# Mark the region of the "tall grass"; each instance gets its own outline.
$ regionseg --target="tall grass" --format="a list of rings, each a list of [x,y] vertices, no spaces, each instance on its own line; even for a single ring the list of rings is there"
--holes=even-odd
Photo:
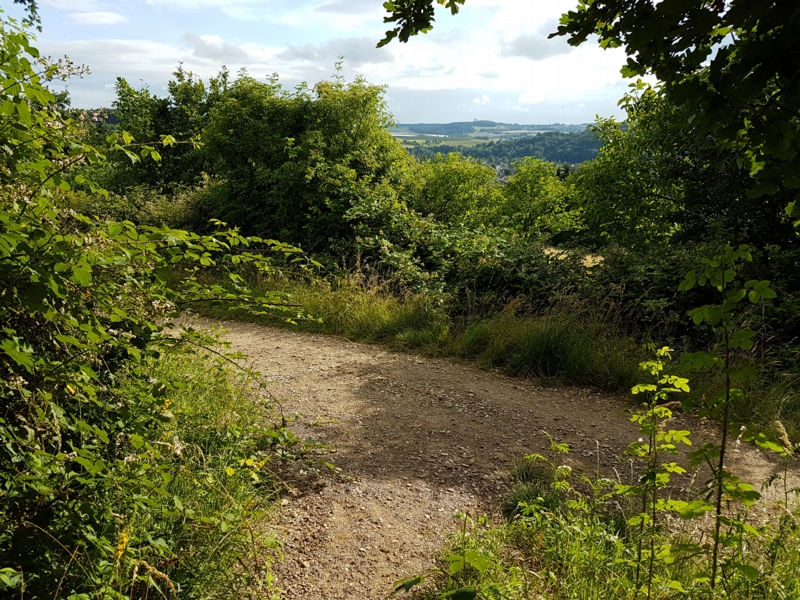
[[[141,501],[156,509],[119,516],[115,553],[116,588],[127,597],[230,598],[265,598],[277,593],[268,565],[279,553],[279,542],[264,525],[277,491],[270,469],[274,453],[270,408],[248,393],[246,382],[222,362],[202,353],[177,351],[152,362],[151,381],[165,382],[164,427],[158,438],[145,442],[152,446],[152,461],[161,469],[151,490],[142,490]],[[134,394],[148,381],[124,380],[119,393]]]
[[[503,369],[514,375],[537,377],[545,384],[565,383],[595,386],[610,391],[628,391],[635,382],[639,363],[649,356],[642,341],[624,333],[611,309],[598,310],[566,300],[554,302],[548,310],[533,315],[521,299],[513,299],[495,307],[493,316],[486,306],[481,306],[477,316],[449,314],[447,300],[422,294],[397,293],[384,283],[353,274],[328,281],[309,281],[288,277],[274,277],[257,281],[258,292],[281,291],[313,317],[298,320],[290,326],[298,330],[343,336],[351,340],[381,343],[393,349],[417,352],[426,355],[473,360],[482,367]],[[744,397],[732,406],[737,421],[767,426],[779,419],[793,436],[800,434],[800,385],[796,376],[786,375],[785,360],[781,365],[767,364],[761,366],[758,377],[743,382]],[[244,310],[231,311],[222,306],[206,306],[199,309],[202,314],[213,317],[246,321],[275,326],[287,326],[280,315],[254,314]],[[690,398],[709,397],[723,388],[724,380],[700,374],[694,376]]]
[[[633,340],[620,335],[609,325],[587,311],[576,311],[573,306],[558,305],[540,316],[519,316],[519,302],[512,302],[495,317],[471,322],[445,340],[443,352],[448,355],[477,359],[479,363],[491,367],[505,367],[510,373],[573,383],[594,385],[606,389],[617,390],[629,387],[635,377],[641,351]]]
[[[328,282],[307,282],[290,279],[276,278],[259,281],[260,291],[283,291],[295,303],[302,305],[311,318],[301,319],[293,326],[300,330],[339,335],[352,340],[383,343],[395,349],[416,351],[427,355],[474,359],[484,367],[500,367],[513,374],[545,378],[551,382],[565,382],[594,385],[609,390],[627,389],[634,380],[641,354],[637,345],[632,339],[619,334],[614,327],[584,309],[578,310],[574,306],[556,305],[550,310],[537,316],[526,315],[522,301],[512,301],[498,314],[488,318],[450,317],[443,301],[427,295],[393,293],[387,286],[358,280],[352,277]],[[223,306],[205,306],[199,311],[207,316],[237,319],[264,324],[280,325],[285,322],[274,316],[253,314],[243,310],[229,311]]]

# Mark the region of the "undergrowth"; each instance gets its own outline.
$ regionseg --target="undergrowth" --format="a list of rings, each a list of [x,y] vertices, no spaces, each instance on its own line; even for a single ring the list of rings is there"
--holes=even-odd
[[[529,483],[518,482],[509,497],[517,503],[510,519],[497,524],[487,517],[472,518],[464,514],[455,515],[461,524],[460,532],[452,534],[440,560],[440,568],[427,576],[432,585],[427,592],[417,592],[413,598],[430,600],[444,598],[505,598],[511,600],[623,599],[652,598],[679,600],[709,599],[709,590],[695,577],[703,571],[705,557],[687,555],[670,562],[657,561],[656,571],[660,584],[654,585],[651,595],[636,586],[636,551],[640,535],[637,529],[626,525],[609,493],[614,482],[602,479],[585,481],[588,492],[578,492],[572,485],[557,495],[548,490],[552,480],[542,480],[543,493],[531,494]],[[732,566],[724,572],[724,588],[711,597],[742,600],[797,598],[800,593],[800,555],[796,550],[800,543],[800,512],[787,510],[772,524],[758,528],[758,535],[751,538],[746,548],[746,559],[753,570],[741,571]],[[689,529],[681,523],[659,535],[659,543],[676,547],[690,538]],[[420,576],[399,583],[399,592],[423,582],[426,577]]]
[[[48,522],[35,514],[17,530],[11,546],[15,553],[13,568],[0,569],[0,588],[9,598],[131,598],[254,598],[278,597],[269,565],[280,556],[280,544],[265,524],[277,494],[277,483],[270,470],[276,458],[298,458],[305,446],[292,434],[272,424],[276,414],[253,390],[252,377],[229,368],[225,359],[182,346],[122,373],[112,394],[128,399],[132,410],[146,406],[159,418],[112,442],[116,449],[99,472],[111,484],[107,490],[94,489],[92,506],[64,499],[60,513],[50,514]],[[68,542],[74,528],[81,527],[83,540]]]
[[[168,590],[171,586],[159,581],[143,565],[148,564],[163,572],[183,598],[226,598],[231,596],[261,598],[277,593],[270,570],[271,561],[280,556],[280,542],[264,524],[277,494],[277,483],[271,472],[278,447],[283,454],[301,451],[301,444],[289,433],[272,424],[275,414],[269,405],[249,390],[250,376],[235,371],[210,355],[177,351],[152,363],[151,377],[167,383],[171,389],[162,406],[169,414],[162,429],[150,442],[156,454],[154,462],[160,464],[167,494],[153,493],[147,500],[151,508],[134,514],[118,523],[114,555],[121,588],[132,597],[147,593],[145,583],[136,583],[137,577]],[[130,378],[122,384],[129,395],[142,381]]]

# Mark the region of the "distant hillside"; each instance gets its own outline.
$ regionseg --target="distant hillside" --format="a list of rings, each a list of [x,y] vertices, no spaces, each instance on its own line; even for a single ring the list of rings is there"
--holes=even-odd
[[[512,132],[516,133],[553,131],[568,132],[580,132],[585,130],[588,124],[513,124],[482,120],[467,122],[456,122],[444,124],[438,123],[426,123],[402,124],[398,125],[398,131],[403,130],[413,133],[428,135],[440,135],[455,136],[470,135],[476,133],[493,133],[500,134],[506,132]]]
[[[552,131],[510,140],[491,141],[470,147],[462,144],[433,143],[411,144],[406,146],[408,151],[414,156],[420,159],[429,159],[440,153],[458,152],[479,159],[492,166],[509,167],[515,161],[527,156],[532,156],[557,163],[577,164],[594,158],[597,154],[601,144],[590,131],[582,131],[578,133],[569,133]]]

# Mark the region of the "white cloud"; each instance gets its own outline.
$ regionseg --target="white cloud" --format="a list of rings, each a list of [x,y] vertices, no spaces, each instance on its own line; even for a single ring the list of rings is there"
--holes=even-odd
[[[535,90],[523,93],[519,96],[518,101],[521,104],[535,104],[541,102],[547,98],[547,93],[542,90]]]
[[[127,17],[118,13],[107,11],[96,11],[94,12],[84,12],[72,13],[70,16],[73,22],[80,25],[112,25],[126,21]]]
[[[214,35],[205,35],[201,36],[191,32],[187,32],[181,39],[192,45],[194,49],[193,56],[218,62],[225,63],[234,63],[239,64],[246,60],[248,55],[243,49],[237,46],[224,42],[221,37]]]
[[[306,44],[300,47],[290,46],[283,52],[278,54],[276,58],[289,61],[304,61],[327,65],[332,65],[342,55],[346,65],[357,67],[369,64],[392,63],[394,59],[392,52],[389,48],[376,49],[374,38],[362,37],[360,38],[341,38],[333,39],[319,45]]]
[[[268,0],[144,0],[147,4],[165,10],[208,14],[206,13],[216,10],[231,18],[243,21],[274,23],[290,26],[307,27],[313,24],[320,25],[331,31],[350,31],[358,29],[363,31],[366,22],[372,22],[373,26],[383,27],[382,18],[385,12],[379,0]]]
[[[557,29],[558,23],[556,19],[551,19],[544,23],[534,32],[521,34],[509,41],[502,44],[501,55],[509,57],[522,57],[537,61],[570,52],[576,48],[569,45],[564,37],[548,38],[549,34]]]
[[[102,3],[98,0],[40,0],[40,4],[53,7],[59,9],[73,11],[79,10],[83,12],[97,11],[102,9]]]
[[[373,0],[332,0],[314,7],[315,12],[336,14],[361,15],[375,12],[376,2]]]
[[[372,83],[390,85],[391,107],[404,120],[461,120],[474,117],[511,121],[515,116],[539,122],[587,122],[597,113],[618,115],[615,102],[627,89],[618,72],[625,59],[621,49],[603,51],[590,41],[576,49],[565,45],[564,38],[546,39],[561,12],[574,8],[574,0],[551,0],[546,3],[527,0],[469,0],[455,18],[438,8],[434,31],[378,50],[374,47],[388,26],[382,22],[381,0],[42,0],[44,27],[39,46],[50,55],[70,55],[77,63],[87,63],[95,75],[70,83],[74,106],[108,104],[108,88],[119,75],[138,85],[140,79],[160,95],[179,61],[204,79],[210,77],[225,63],[234,71],[243,66],[258,79],[276,71],[288,89],[303,80],[312,83],[331,76],[338,56],[344,55],[344,77],[362,74]],[[91,39],[88,28],[52,27],[47,23],[107,20],[127,16],[124,39]],[[96,27],[94,36],[114,37],[118,31]],[[46,44],[50,32],[55,30],[60,41]],[[431,105],[433,98],[448,100]],[[86,36],[81,41],[67,36]]]

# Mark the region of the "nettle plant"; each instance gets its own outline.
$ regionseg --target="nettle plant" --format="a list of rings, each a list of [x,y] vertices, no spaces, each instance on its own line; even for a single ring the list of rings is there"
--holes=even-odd
[[[648,402],[631,419],[639,425],[642,437],[628,447],[627,454],[646,462],[636,484],[617,486],[616,493],[638,499],[640,509],[627,522],[639,531],[636,557],[630,561],[635,570],[635,591],[645,590],[648,598],[668,590],[686,592],[682,583],[670,577],[668,566],[692,557],[708,555],[706,566],[693,574],[692,586],[708,586],[713,596],[720,587],[725,594],[736,577],[755,582],[760,576],[759,570],[747,562],[746,537],[759,535],[758,529],[747,522],[748,510],[761,496],[752,484],[743,481],[730,470],[728,452],[732,439],[739,439],[787,457],[792,448],[780,423],[776,423],[777,432],[759,431],[732,423],[733,403],[744,401],[743,380],[755,375],[755,369],[746,356],[756,334],[741,323],[746,306],[777,297],[769,281],[752,280],[743,282],[738,278],[737,263],[752,260],[749,246],[724,246],[711,258],[702,259],[702,270],[689,272],[679,286],[679,291],[687,291],[697,286],[710,286],[717,291],[720,302],[699,307],[689,312],[694,324],[710,326],[716,342],[709,350],[681,355],[683,371],[718,370],[724,383],[719,393],[696,400],[686,396],[682,402],[670,401],[670,395],[690,392],[688,379],[664,372],[672,351],[667,347],[657,350],[655,359],[641,363],[641,369],[653,376],[654,382],[635,386],[632,394],[649,394]],[[689,468],[705,467],[709,475],[696,497],[686,500],[671,499],[667,491],[673,474],[684,474],[687,469],[673,460],[662,462],[664,455],[678,455],[680,445],[691,446],[690,430],[666,429],[677,406],[720,423],[719,441],[706,443],[687,454]],[[686,520],[712,514],[711,543],[683,542],[674,544],[666,532],[665,513],[676,513]]]
[[[631,421],[638,423],[642,437],[628,446],[626,454],[646,461],[646,466],[640,475],[637,483],[629,485],[616,485],[616,494],[638,498],[640,502],[639,512],[631,516],[627,521],[628,526],[638,529],[639,533],[636,543],[636,557],[630,561],[635,571],[634,581],[635,595],[645,586],[648,599],[652,596],[654,589],[663,587],[684,592],[681,582],[656,574],[657,563],[664,565],[673,563],[675,558],[671,544],[661,536],[664,524],[658,516],[667,511],[679,511],[685,518],[705,513],[705,505],[669,499],[662,493],[669,486],[672,474],[683,474],[687,470],[674,461],[659,462],[663,456],[678,454],[678,444],[691,445],[689,430],[666,430],[665,426],[672,418],[673,414],[669,404],[670,395],[690,391],[687,379],[664,373],[666,361],[672,357],[670,348],[664,347],[656,351],[656,360],[642,362],[639,367],[652,376],[656,382],[636,385],[632,390],[633,394],[649,393],[649,399],[641,410],[633,413]]]

